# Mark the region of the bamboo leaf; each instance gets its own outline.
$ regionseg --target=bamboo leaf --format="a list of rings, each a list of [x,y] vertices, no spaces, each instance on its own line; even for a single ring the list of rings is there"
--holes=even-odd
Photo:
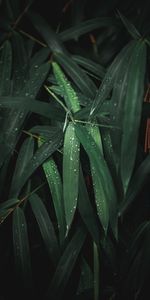
[[[94,300],[98,300],[99,298],[99,293],[100,285],[99,280],[100,282],[99,277],[99,257],[98,248],[96,244],[94,242],[93,245],[93,256],[94,260],[93,258],[94,262]]]
[[[78,229],[75,233],[71,240],[68,244],[61,257],[58,264],[52,280],[50,286],[49,286],[46,299],[50,299],[52,300],[57,299],[61,299],[65,288],[71,275],[77,259],[81,250],[85,240],[86,234],[82,227],[78,227]]]
[[[47,211],[43,203],[37,194],[35,194],[29,197],[31,198],[29,199],[32,209],[34,215],[38,224],[41,235],[47,251],[51,260],[55,266],[57,264],[60,254],[60,252],[57,239],[52,222],[51,221]]]
[[[52,155],[52,153],[56,151],[60,146],[62,142],[62,132],[59,128],[56,135],[56,133],[54,133],[50,140],[46,141],[34,154],[28,163],[20,178],[19,180],[18,178],[18,184],[17,184],[15,189],[14,192],[15,196],[16,194],[18,195],[24,185],[29,178],[40,165],[47,159]]]
[[[123,131],[121,147],[121,175],[123,183],[125,193],[127,189],[133,170],[135,161],[137,146],[139,130],[142,108],[144,89],[145,68],[146,58],[146,47],[144,43],[138,42],[137,41],[137,45],[132,54],[133,59],[129,68],[128,84],[124,107]]]
[[[99,64],[94,62],[88,58],[83,57],[78,55],[73,55],[72,57],[75,62],[80,65],[87,70],[91,71],[94,75],[97,75],[101,80],[105,75],[106,71],[104,67]]]
[[[63,53],[67,52],[64,46],[63,45],[61,40],[58,36],[51,28],[44,18],[42,18],[39,14],[35,13],[34,13],[30,11],[27,15],[33,24],[36,29],[40,34],[43,38],[45,42],[46,42],[48,46],[51,50],[53,52]]]
[[[0,96],[3,95],[7,95],[9,93],[10,87],[10,80],[12,64],[12,50],[11,45],[9,41],[6,41],[3,45],[2,50],[1,48],[0,59]]]
[[[93,289],[93,273],[90,266],[87,262],[86,259],[83,258],[81,264],[81,273],[78,289],[77,293],[78,295],[82,294],[85,290]]]
[[[133,24],[124,16],[118,11],[119,16],[123,23],[125,27],[131,36],[135,39],[140,39],[141,37],[141,35]]]
[[[112,25],[117,24],[116,20],[114,18],[100,17],[102,18],[93,18],[93,19],[82,22],[81,22],[77,25],[63,31],[59,33],[59,37],[64,41],[67,41],[71,39],[76,39],[82,35],[92,31],[95,29],[104,27],[108,27]]]
[[[93,185],[95,185],[95,196],[97,208],[97,212],[101,223],[105,233],[107,233],[108,225],[109,224],[110,212],[112,217],[111,224],[114,233],[117,238],[117,216],[116,207],[117,209],[116,200],[116,194],[111,176],[108,168],[103,156],[101,154],[94,140],[85,127],[78,125],[75,126],[77,137],[78,137],[80,142],[83,146],[89,157],[90,161],[93,178]],[[108,188],[109,185],[109,190]],[[112,213],[113,210],[113,215]]]
[[[93,106],[92,104],[90,115],[94,118],[96,115],[100,110],[102,105],[109,95],[113,87],[115,78],[118,71],[123,58],[126,52],[133,44],[133,42],[131,42],[125,46],[119,53],[113,61],[107,70],[107,71],[101,84],[98,91],[93,103]]]
[[[28,237],[27,228],[26,222],[23,210],[21,208],[17,207],[14,212],[13,215],[13,240],[14,252],[15,260],[18,276],[21,276],[23,281],[23,285],[27,288],[31,287],[31,267],[30,254]]]
[[[65,115],[63,110],[59,107],[59,108],[54,105],[53,104],[53,103],[50,104],[42,101],[31,99],[29,95],[29,97],[19,96],[2,96],[4,97],[0,97],[0,104],[1,108],[13,108],[22,111],[18,113],[18,118],[22,119],[24,116],[26,111],[27,112],[31,112],[36,113],[47,118],[62,120],[64,120]]]
[[[74,113],[80,110],[80,106],[79,101],[77,95],[74,90],[71,86],[71,85],[67,79],[57,63],[53,63],[53,69],[55,77],[60,88],[61,92],[64,97],[66,104],[70,111]]]
[[[81,167],[80,169],[79,188],[78,208],[80,214],[87,228],[96,244],[99,245],[100,240],[100,236],[99,231],[98,224],[94,210],[90,201],[84,178],[83,175]]]
[[[94,83],[82,69],[66,54],[59,53],[55,53],[55,56],[54,56],[57,62],[61,65],[68,75],[77,86],[83,94],[84,94],[88,97],[94,98],[93,97],[95,96],[96,90],[97,89]]]
[[[77,137],[76,136],[74,125],[71,121],[66,129],[64,141],[63,156],[63,189],[64,203],[66,220],[67,230],[67,234],[71,225],[76,210],[77,204],[78,195],[79,173],[79,162],[80,144]]]
[[[26,139],[22,145],[22,146],[19,152],[18,158],[16,164],[15,171],[14,169],[13,177],[11,185],[10,193],[11,197],[13,194],[13,190],[16,190],[15,185],[18,181],[25,169],[29,161],[33,155],[34,145],[34,141],[32,137],[30,137]]]
[[[46,161],[43,165],[43,169],[49,186],[52,197],[53,202],[57,219],[59,233],[60,241],[61,245],[64,241],[66,227],[65,224],[65,215],[64,211],[63,194],[63,190],[61,178],[57,166],[55,162],[51,157],[50,159]],[[40,146],[42,143],[39,139],[38,145]]]
[[[119,211],[119,215],[122,215],[130,206],[135,199],[136,197],[143,187],[145,182],[146,182],[150,173],[150,156],[149,154],[141,164],[134,174],[129,185],[126,195],[125,200],[121,203]]]

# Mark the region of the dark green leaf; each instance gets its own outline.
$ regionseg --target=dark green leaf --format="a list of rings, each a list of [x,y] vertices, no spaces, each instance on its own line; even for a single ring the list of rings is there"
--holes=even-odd
[[[23,280],[23,285],[27,288],[29,288],[31,284],[31,267],[30,254],[28,237],[27,228],[26,222],[23,210],[21,208],[17,207],[14,212],[13,215],[13,239],[14,253],[16,266],[18,274],[18,276],[21,276]]]
[[[121,175],[125,193],[126,191],[133,171],[136,155],[137,146],[141,116],[143,99],[144,91],[145,65],[146,61],[146,47],[144,42],[138,42],[132,54],[132,61],[129,67],[129,71],[127,91],[125,99],[124,108],[123,129],[123,133],[121,147]]]
[[[32,137],[30,137],[26,139],[22,145],[22,146],[19,152],[18,157],[16,164],[15,170],[14,170],[12,182],[10,192],[10,196],[13,196],[13,190],[16,190],[15,184],[17,184],[19,179],[22,175],[23,171],[24,172],[27,165],[29,161],[33,155],[34,145],[34,141]]]
[[[40,165],[47,159],[52,155],[52,153],[56,151],[60,146],[62,142],[62,131],[58,129],[57,135],[55,132],[51,139],[47,141],[37,150],[28,163],[19,180],[18,179],[18,184],[16,184],[16,188],[13,193],[19,195],[18,194],[26,182],[29,178]]]
[[[56,300],[57,299],[61,299],[63,295],[63,292],[67,284],[72,272],[80,252],[85,240],[86,234],[82,227],[78,227],[78,228],[72,239],[68,244],[61,257],[58,264],[52,280],[48,290],[46,299]]]
[[[95,29],[104,27],[108,27],[112,25],[116,24],[116,20],[113,18],[107,18],[103,17],[105,18],[97,18],[89,20],[82,22],[79,23],[79,24],[60,33],[59,34],[61,40],[66,41],[72,39],[76,39],[80,36],[86,33],[92,32]]]
[[[34,215],[38,224],[41,235],[47,251],[51,260],[55,266],[56,264],[57,266],[58,259],[60,255],[60,252],[57,239],[52,222],[51,221],[47,211],[43,203],[37,194],[33,194],[35,195],[30,196],[30,202],[32,209]]]
[[[94,95],[95,97],[96,89],[97,89],[94,83],[88,76],[68,55],[60,53],[56,53],[55,56],[55,58],[60,65],[61,65],[68,75],[77,86],[83,94],[89,97],[93,98]]]
[[[80,168],[79,188],[79,192],[78,207],[79,212],[87,228],[96,244],[99,245],[100,239],[98,224],[97,220],[96,219],[96,215],[93,208],[91,203],[89,197],[85,182],[82,171]]]
[[[97,63],[94,62],[88,58],[83,57],[78,55],[73,55],[72,57],[75,62],[80,65],[87,70],[91,71],[92,73],[96,75],[100,78],[102,79],[104,76],[106,72],[104,67],[103,67]]]
[[[128,21],[129,20],[118,11],[119,16],[127,30],[131,36],[135,39],[141,39],[141,35],[133,24]]]

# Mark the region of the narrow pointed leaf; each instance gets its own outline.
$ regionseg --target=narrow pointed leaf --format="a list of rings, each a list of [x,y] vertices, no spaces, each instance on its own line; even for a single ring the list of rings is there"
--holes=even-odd
[[[2,50],[1,48],[0,59],[0,95],[7,95],[9,93],[10,85],[11,68],[12,66],[12,50],[11,45],[9,41],[6,41],[3,45]]]
[[[28,137],[24,142],[19,152],[18,158],[16,164],[15,170],[14,170],[12,182],[11,187],[10,194],[12,197],[13,193],[13,190],[15,190],[15,182],[16,184],[24,171],[29,161],[33,155],[34,145],[34,141],[32,137]]]
[[[62,94],[64,97],[66,104],[70,111],[74,113],[80,110],[80,106],[79,101],[77,95],[74,90],[71,86],[71,85],[62,71],[57,63],[53,63],[53,69],[55,77],[62,93]]]
[[[107,70],[107,71],[101,84],[94,101],[91,110],[90,115],[94,118],[99,111],[104,101],[109,95],[113,87],[115,77],[118,71],[123,58],[126,52],[131,47],[133,43],[131,42],[125,46],[119,53],[111,64]]]
[[[99,299],[100,287],[99,269],[100,265],[99,258],[98,248],[96,244],[94,242],[93,245],[93,256],[94,264],[93,262],[94,266],[94,300],[98,300]]]
[[[51,157],[50,159],[46,161],[43,165],[43,169],[49,186],[52,197],[53,202],[57,219],[59,234],[60,239],[60,243],[62,244],[64,240],[66,227],[65,224],[65,215],[64,211],[63,194],[63,190],[61,178],[57,166],[55,162]],[[39,143],[39,146],[43,143],[39,140],[38,145]]]
[[[51,104],[41,101],[32,99],[30,97],[18,96],[2,96],[4,97],[0,97],[0,106],[3,108],[13,108],[22,111],[18,113],[18,118],[23,119],[24,115],[28,112],[31,112],[36,113],[47,118],[49,118],[59,120],[64,120],[65,116],[64,112],[59,106],[59,108],[54,106],[51,102]]]
[[[124,16],[118,11],[119,16],[130,35],[135,39],[140,39],[141,37],[141,35],[133,24]]]
[[[96,90],[97,89],[94,83],[88,76],[67,54],[57,53],[56,52],[55,57],[56,61],[59,63],[66,72],[68,75],[77,86],[83,94],[84,94],[88,97],[94,98],[93,97],[95,96]]]
[[[120,206],[119,214],[121,215],[122,214],[127,210],[135,199],[136,197],[143,187],[145,183],[148,179],[148,177],[150,173],[150,155],[148,155],[138,168],[132,178],[128,188],[126,196],[124,201]]]
[[[87,228],[96,244],[99,245],[100,239],[98,224],[94,210],[90,201],[84,178],[83,175],[81,168],[80,170],[79,187],[79,191],[78,208],[79,212]]]
[[[77,137],[79,138],[80,142],[83,146],[89,157],[91,166],[92,174],[94,179],[93,182],[93,186],[95,183],[95,195],[97,208],[97,212],[103,228],[106,234],[108,228],[109,220],[109,214],[113,212],[113,218],[111,221],[113,228],[113,230],[116,237],[117,235],[117,229],[116,225],[117,221],[116,202],[116,194],[111,176],[108,168],[103,156],[101,154],[94,140],[85,127],[77,125],[75,126]],[[109,190],[108,188],[109,185]]]
[[[60,253],[60,252],[57,239],[52,222],[51,221],[47,211],[43,203],[37,194],[35,194],[30,197],[30,202],[32,209],[34,215],[38,224],[41,235],[47,251],[51,260],[55,266],[57,264]]]
[[[30,287],[31,283],[31,267],[30,254],[28,237],[27,228],[26,222],[23,210],[21,208],[17,207],[14,212],[13,215],[13,240],[14,252],[15,260],[18,276],[21,276],[23,281],[23,285],[28,288]]]
[[[77,205],[78,194],[79,176],[79,162],[80,144],[75,132],[74,124],[70,122],[66,130],[65,135],[63,153],[63,189],[64,203],[66,220],[67,230],[68,231],[73,220]]]
[[[73,55],[72,57],[75,62],[80,65],[87,70],[91,71],[94,75],[96,75],[100,78],[102,79],[105,75],[106,72],[104,67],[103,67],[97,63],[94,62],[88,58],[83,57],[78,55]]]
[[[55,132],[53,135],[50,140],[47,141],[37,150],[28,163],[19,180],[18,179],[18,184],[17,184],[15,189],[14,192],[15,196],[16,194],[18,195],[20,191],[26,182],[29,178],[40,165],[47,159],[51,156],[53,152],[54,152],[59,148],[62,143],[62,131],[58,129],[57,135]]]
[[[61,40],[66,41],[72,39],[76,39],[82,35],[87,33],[90,32],[91,32],[95,29],[103,27],[107,27],[116,24],[116,20],[113,18],[107,18],[103,17],[105,18],[96,18],[82,22],[81,22],[77,25],[65,30],[64,31],[59,33]]]
[[[52,280],[50,286],[49,286],[46,299],[52,299],[50,300],[60,299],[62,298],[64,290],[67,284],[72,272],[75,265],[77,259],[84,243],[86,236],[86,234],[82,227],[79,227],[78,229],[71,240],[68,244],[61,257],[58,264]]]
[[[122,142],[121,147],[121,175],[125,192],[126,192],[133,170],[135,161],[137,146],[141,116],[142,107],[144,91],[145,66],[146,60],[146,45],[142,42],[138,42],[137,45],[132,54],[133,59],[129,69],[128,84],[124,107],[123,130]]]
[[[58,52],[62,53],[66,52],[66,50],[62,43],[61,39],[58,36],[51,28],[44,18],[42,18],[39,14],[31,12],[27,12],[29,13],[27,14],[37,31],[38,31],[53,53],[54,52]]]

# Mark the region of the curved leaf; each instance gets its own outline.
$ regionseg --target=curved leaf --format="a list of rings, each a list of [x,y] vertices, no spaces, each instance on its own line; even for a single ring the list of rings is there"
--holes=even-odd
[[[30,196],[29,200],[32,208],[32,210],[38,224],[41,235],[47,251],[50,257],[50,258],[54,265],[57,265],[57,262],[60,255],[60,252],[56,235],[55,234],[54,228],[47,211],[43,203],[37,194],[33,194],[35,195]]]
[[[67,284],[72,272],[80,252],[85,240],[86,236],[86,234],[82,227],[78,227],[78,229],[71,240],[68,244],[61,257],[58,264],[52,280],[50,286],[49,286],[46,299],[52,299],[50,300],[60,299],[62,298],[63,292]]]

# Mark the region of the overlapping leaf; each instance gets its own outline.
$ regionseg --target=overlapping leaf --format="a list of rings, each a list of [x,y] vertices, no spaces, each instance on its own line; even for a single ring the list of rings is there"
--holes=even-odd
[[[35,194],[30,197],[30,202],[32,209],[34,215],[38,224],[41,235],[47,251],[50,257],[50,258],[54,265],[57,265],[57,262],[59,258],[60,252],[57,239],[52,222],[51,221],[47,211],[43,203],[37,194]]]
[[[141,42],[137,42],[137,44],[132,54],[132,61],[129,70],[128,80],[127,93],[125,99],[124,108],[123,129],[123,133],[121,147],[121,173],[124,189],[125,193],[126,192],[133,170],[135,161],[137,146],[141,116],[143,99],[144,89],[145,68],[146,58],[146,48],[145,44]]]
[[[14,210],[13,217],[13,242],[15,259],[18,276],[21,276],[23,281],[23,285],[27,288],[31,287],[31,263],[29,245],[27,229],[26,221],[24,213],[22,209],[18,207]]]

